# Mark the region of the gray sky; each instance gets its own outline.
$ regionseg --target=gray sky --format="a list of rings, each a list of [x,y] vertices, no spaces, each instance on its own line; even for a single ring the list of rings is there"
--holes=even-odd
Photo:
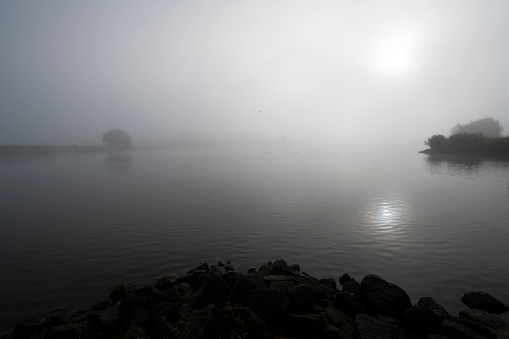
[[[82,144],[99,143],[103,133],[112,128],[124,128],[139,142],[168,140],[180,137],[257,137],[298,139],[311,137],[355,141],[411,140],[420,142],[435,133],[447,134],[455,124],[490,116],[501,121],[506,135],[509,130],[509,1],[477,1],[366,1],[144,1],[140,0],[82,1],[0,1],[0,144]]]

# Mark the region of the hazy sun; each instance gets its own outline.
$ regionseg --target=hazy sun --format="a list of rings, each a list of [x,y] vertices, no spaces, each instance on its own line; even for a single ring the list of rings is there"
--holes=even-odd
[[[395,32],[385,35],[378,38],[369,52],[369,62],[372,68],[376,73],[384,76],[397,77],[403,77],[412,75],[416,70],[418,62],[417,41],[416,37],[408,32]]]

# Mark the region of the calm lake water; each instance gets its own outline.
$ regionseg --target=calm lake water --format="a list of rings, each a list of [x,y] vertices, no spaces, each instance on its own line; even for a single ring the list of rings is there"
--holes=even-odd
[[[182,273],[203,262],[211,264],[228,260],[240,271],[279,259],[300,264],[302,270],[319,278],[339,276],[347,272],[359,281],[367,274],[374,273],[406,290],[414,303],[422,296],[431,296],[454,314],[466,308],[459,300],[463,292],[483,289],[509,305],[509,162],[450,159],[434,159],[416,152],[420,149],[386,149],[382,151],[348,151],[339,147],[265,146],[136,151],[121,155],[95,154],[57,154],[45,156],[0,157],[0,331],[7,330],[27,315],[43,316],[58,308],[74,310],[105,298],[118,283],[126,281],[141,285],[154,284],[157,277],[172,272]]]

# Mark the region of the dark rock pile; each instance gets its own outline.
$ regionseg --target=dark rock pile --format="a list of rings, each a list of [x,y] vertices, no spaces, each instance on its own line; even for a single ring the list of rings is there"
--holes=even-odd
[[[8,338],[78,338],[82,339],[91,338],[437,338],[509,338],[509,325],[491,313],[505,313],[509,308],[485,292],[475,292],[464,295],[462,301],[471,308],[460,313],[458,317],[452,316],[430,297],[422,298],[413,306],[405,290],[374,275],[366,275],[359,284],[346,273],[339,278],[340,289],[333,278],[316,279],[300,271],[299,265],[288,265],[283,259],[262,265],[259,269],[249,269],[247,274],[237,273],[230,263],[210,266],[203,264],[183,275],[171,274],[161,277],[154,286],[138,287],[128,283],[123,283],[115,287],[107,299],[75,313],[67,320],[55,315],[46,319],[30,318],[18,324]]]

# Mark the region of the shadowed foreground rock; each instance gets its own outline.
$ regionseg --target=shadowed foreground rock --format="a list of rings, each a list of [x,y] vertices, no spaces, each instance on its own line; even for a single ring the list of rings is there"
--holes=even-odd
[[[182,275],[173,273],[162,277],[152,286],[139,287],[128,283],[123,283],[114,288],[107,299],[75,312],[68,320],[52,314],[48,319],[29,318],[19,323],[12,331],[1,338],[37,338],[44,339],[67,338],[183,338],[325,338],[329,339],[356,338],[402,338],[509,338],[509,325],[493,314],[506,310],[507,306],[486,293],[480,292],[466,294],[461,300],[472,309],[461,312],[459,317],[452,316],[446,310],[430,297],[421,297],[416,304],[412,305],[409,297],[403,289],[375,275],[368,275],[359,283],[347,274],[343,274],[338,280],[341,286],[341,291],[333,278],[317,279],[301,272],[299,264],[288,265],[283,259],[263,265],[258,269],[249,269],[247,274],[237,273],[231,263],[210,266],[202,264]]]

